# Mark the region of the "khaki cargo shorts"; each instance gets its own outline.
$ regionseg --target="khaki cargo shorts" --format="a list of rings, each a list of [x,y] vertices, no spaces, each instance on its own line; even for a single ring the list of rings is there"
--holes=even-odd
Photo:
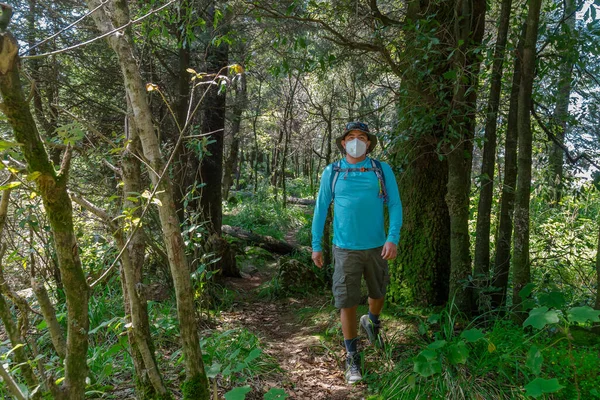
[[[381,254],[383,246],[377,248],[365,250],[350,250],[340,248],[334,245],[333,250],[334,264],[333,285],[332,289],[335,301],[336,308],[350,308],[359,304],[361,297],[361,278],[364,276],[368,290],[368,297],[375,299],[384,298],[389,280],[388,262],[381,257]]]

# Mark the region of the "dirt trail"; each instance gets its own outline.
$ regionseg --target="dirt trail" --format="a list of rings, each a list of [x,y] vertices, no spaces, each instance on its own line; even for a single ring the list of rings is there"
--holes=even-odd
[[[319,337],[327,327],[327,322],[313,319],[302,321],[302,308],[320,309],[328,300],[323,296],[315,296],[305,299],[285,299],[270,301],[257,299],[254,289],[270,277],[257,275],[249,278],[233,279],[228,282],[241,296],[235,311],[221,313],[225,322],[242,326],[259,336],[263,344],[263,350],[274,358],[284,371],[281,375],[269,382],[265,382],[265,391],[272,387],[284,388],[290,399],[305,400],[353,400],[364,399],[364,385],[349,386],[345,382],[342,369],[344,353],[341,344],[332,349],[323,344]]]

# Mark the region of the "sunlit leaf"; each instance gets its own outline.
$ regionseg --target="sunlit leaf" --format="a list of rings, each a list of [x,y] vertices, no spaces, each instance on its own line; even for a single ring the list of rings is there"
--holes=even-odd
[[[523,327],[532,326],[538,329],[543,329],[546,325],[559,322],[559,320],[557,312],[553,310],[549,310],[548,307],[540,307],[534,309],[530,311],[529,316],[523,323]]]
[[[9,182],[8,184],[0,186],[0,190],[4,190],[11,189],[15,188],[21,185],[23,183],[16,181],[12,181],[14,182]]]
[[[569,321],[574,322],[584,323],[589,321],[592,322],[600,322],[600,310],[595,310],[588,306],[584,306],[582,307],[574,307],[568,310],[567,314]]]
[[[36,171],[27,175],[26,179],[29,181],[33,181],[39,177],[40,175],[41,177],[41,172],[37,171]]]

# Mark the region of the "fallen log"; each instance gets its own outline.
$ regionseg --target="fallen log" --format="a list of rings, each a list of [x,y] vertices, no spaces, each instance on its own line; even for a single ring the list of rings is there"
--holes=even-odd
[[[314,199],[301,198],[291,197],[287,197],[286,202],[291,204],[308,205],[312,205],[316,204]],[[245,191],[232,191],[230,192],[231,196],[237,196],[243,198],[249,198],[254,196],[254,193]]]
[[[281,254],[289,254],[295,252],[308,251],[304,246],[296,246],[286,242],[274,238],[270,236],[263,236],[250,231],[245,230],[241,228],[227,225],[222,225],[222,233],[250,242],[270,252]]]
[[[292,204],[307,205],[313,205],[315,204],[315,200],[313,199],[308,199],[291,197],[287,197],[287,202]]]

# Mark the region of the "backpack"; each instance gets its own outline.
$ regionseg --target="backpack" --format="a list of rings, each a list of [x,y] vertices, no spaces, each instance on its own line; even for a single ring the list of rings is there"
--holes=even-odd
[[[379,183],[379,197],[383,199],[386,204],[388,200],[388,196],[385,184],[385,176],[384,176],[380,161],[374,159],[370,159],[372,167],[370,168],[341,168],[341,160],[340,160],[333,164],[333,170],[330,179],[330,185],[332,196],[332,203],[335,197],[335,186],[339,177],[340,173],[357,172],[361,172],[374,171],[378,179]]]

